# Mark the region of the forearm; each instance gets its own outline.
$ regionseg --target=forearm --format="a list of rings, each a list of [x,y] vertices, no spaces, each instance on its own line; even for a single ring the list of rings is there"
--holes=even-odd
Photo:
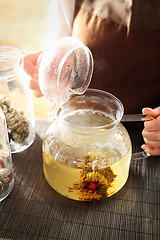
[[[70,36],[72,35],[72,25],[74,12],[75,4],[75,0],[51,0],[49,6],[48,16],[47,27],[45,43],[44,47],[45,49],[49,49],[52,47],[54,40],[61,38],[61,37]]]

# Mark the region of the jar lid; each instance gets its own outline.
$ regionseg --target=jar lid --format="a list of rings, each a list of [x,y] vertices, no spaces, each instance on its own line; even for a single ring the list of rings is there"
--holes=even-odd
[[[59,105],[66,101],[71,95],[76,94],[80,95],[84,93],[87,89],[90,83],[92,77],[93,69],[93,59],[92,54],[88,47],[87,47],[79,40],[75,38],[71,37],[64,37],[53,42],[53,48],[45,51],[41,54],[38,60],[39,74],[39,82],[40,88],[44,96],[57,105]]]

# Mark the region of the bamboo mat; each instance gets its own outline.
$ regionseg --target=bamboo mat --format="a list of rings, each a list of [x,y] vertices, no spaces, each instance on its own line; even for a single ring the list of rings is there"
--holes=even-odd
[[[74,201],[66,198],[57,193],[52,189],[44,178],[42,166],[42,153],[41,149],[42,143],[42,139],[48,127],[48,123],[44,121],[36,121],[36,140],[30,148],[20,153],[13,155],[13,165],[15,173],[15,182],[13,190],[10,194],[0,205],[0,239],[7,238],[5,239],[22,240],[26,239],[41,240],[59,239],[68,240],[72,239],[75,240],[102,240],[106,239],[123,240],[127,239],[132,240],[138,239],[147,240],[160,240],[160,157],[150,157],[147,159],[135,161],[131,161],[130,172],[128,180],[124,187],[118,193],[107,199],[96,202],[95,203]],[[142,141],[140,132],[136,131],[130,131],[133,145],[133,151],[138,149]]]

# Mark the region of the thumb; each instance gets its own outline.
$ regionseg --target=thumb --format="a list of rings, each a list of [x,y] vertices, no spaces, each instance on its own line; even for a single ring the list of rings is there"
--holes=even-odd
[[[154,109],[150,108],[143,108],[142,111],[143,114],[150,115],[154,117],[155,118],[160,115],[160,107],[158,107]]]
[[[29,58],[27,59],[28,58],[24,59],[24,57],[21,61],[21,65],[23,69],[29,76],[34,77],[35,74],[38,73],[39,70],[36,66],[36,64],[35,66]]]

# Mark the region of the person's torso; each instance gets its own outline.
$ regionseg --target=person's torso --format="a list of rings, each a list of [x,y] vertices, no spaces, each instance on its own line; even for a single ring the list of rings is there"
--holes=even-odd
[[[160,47],[160,1],[148,1],[114,0],[76,0],[75,12],[73,24],[73,36],[78,38],[91,49],[94,60],[94,72],[90,87],[105,90],[117,96],[122,102],[125,108],[125,112],[140,112],[142,108],[146,106],[155,107],[159,104],[160,98],[159,87],[160,89],[160,69],[159,65]]]

